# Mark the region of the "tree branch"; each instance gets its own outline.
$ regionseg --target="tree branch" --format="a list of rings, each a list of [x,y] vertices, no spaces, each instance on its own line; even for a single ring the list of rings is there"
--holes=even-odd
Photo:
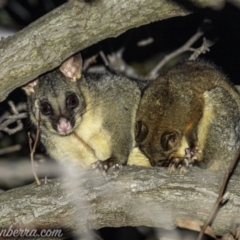
[[[150,0],[124,0],[114,1],[104,0],[87,3],[75,0],[67,3],[47,14],[15,35],[2,40],[0,43],[0,101],[3,101],[11,91],[33,79],[45,72],[59,66],[62,61],[71,55],[101,40],[111,37],[115,37],[129,29],[155,21],[176,16],[181,16],[191,13],[173,1],[165,0],[160,1]],[[198,0],[193,2],[203,7],[206,7],[218,5],[221,1],[212,1]]]
[[[23,124],[21,121],[21,119],[27,118],[27,114],[26,112],[22,113],[19,113],[19,111],[25,110],[25,112],[27,107],[26,104],[19,103],[16,107],[12,101],[9,101],[8,103],[11,109],[12,115],[11,114],[9,111],[7,111],[1,116],[0,117],[0,131],[3,131],[11,135],[23,129]],[[11,128],[8,126],[15,122],[17,125],[15,127]]]
[[[160,227],[171,229],[175,227],[175,223],[182,219],[205,221],[209,214],[215,202],[218,195],[220,184],[223,180],[224,174],[215,173],[195,167],[191,169],[189,173],[182,175],[177,174],[169,175],[166,169],[162,168],[127,167],[123,168],[118,176],[114,175],[113,173],[106,177],[95,174],[94,171],[87,171],[82,173],[76,178],[67,177],[67,181],[62,182],[58,179],[53,180],[47,184],[44,184],[38,187],[34,184],[11,190],[4,193],[0,194],[1,209],[0,214],[0,225],[2,229],[6,229],[11,225],[17,227],[44,229],[64,228],[68,232],[82,233],[89,229],[97,229],[108,226],[114,227],[127,226],[143,226]],[[235,216],[240,214],[240,194],[238,180],[240,176],[235,173],[229,184],[228,189],[230,193],[230,200],[220,209],[212,227],[216,234],[221,235],[228,230],[230,224],[230,220]]]

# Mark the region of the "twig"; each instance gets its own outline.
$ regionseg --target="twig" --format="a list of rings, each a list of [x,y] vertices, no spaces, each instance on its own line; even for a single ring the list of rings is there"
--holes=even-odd
[[[27,109],[25,103],[24,105],[20,103],[19,105],[15,106],[13,102],[11,101],[8,102],[8,103],[10,107],[13,114],[11,116],[9,112],[5,112],[0,118],[0,131],[3,131],[11,135],[23,129],[23,125],[21,121],[21,119],[27,118],[27,114],[26,112],[22,113],[19,113],[19,111]],[[13,123],[17,122],[17,126],[13,128],[9,128],[8,126]]]
[[[5,155],[3,154],[11,153],[17,151],[21,149],[21,145],[19,144],[12,146],[1,149],[0,150],[0,155]]]
[[[200,54],[205,54],[205,53],[210,51],[209,47],[211,47],[215,42],[208,40],[205,38],[203,38],[203,42],[201,47],[194,49],[196,48],[190,48],[189,51],[193,51],[193,53],[189,58],[190,61],[196,60]]]
[[[228,182],[233,171],[238,161],[240,154],[240,147],[239,147],[237,152],[233,160],[228,168],[225,173],[224,179],[216,202],[207,220],[201,230],[197,239],[197,240],[201,240],[205,231],[207,227],[212,221],[214,216],[215,216],[218,209],[222,203],[222,202],[224,199],[224,193],[226,189]]]
[[[100,51],[99,53],[102,58],[102,60],[103,60],[105,65],[108,66],[109,66],[109,63],[106,57],[106,56],[103,51]]]
[[[13,102],[11,101],[8,102],[8,103],[11,108],[11,109],[14,114],[18,114],[18,112]]]
[[[158,76],[158,71],[169,61],[175,57],[186,51],[189,51],[190,46],[198,40],[203,34],[203,32],[198,30],[185,44],[170,54],[166,55],[157,65],[146,77],[147,80],[153,80],[157,78]]]
[[[123,74],[123,75],[131,78],[135,78],[140,80],[144,78],[138,74],[133,67],[132,67],[125,62],[122,56],[123,52],[124,52],[124,48],[122,48],[115,52],[110,54],[106,57],[104,53],[101,50],[99,53],[103,60],[105,65],[115,72]]]
[[[98,56],[98,54],[96,54],[91,57],[85,60],[84,59],[83,67],[83,71],[86,71],[89,66],[94,63],[96,63],[96,60]]]
[[[12,115],[6,116],[6,119],[16,119],[14,120],[18,119],[22,119],[27,118],[27,113],[25,112],[23,113],[21,113]]]
[[[139,47],[143,47],[148,45],[154,42],[154,39],[151,37],[149,37],[149,38],[141,40],[137,43],[138,48]]]
[[[158,76],[158,71],[170,60],[186,51],[194,51],[196,50],[190,47],[203,35],[207,25],[210,21],[209,20],[205,20],[202,25],[203,26],[200,26],[196,33],[183,45],[179,48],[173,52],[165,56],[145,78],[147,80],[153,80],[157,78]]]
[[[16,122],[20,121],[20,119],[28,118],[27,117],[27,113],[22,113],[22,114],[7,116],[5,118],[6,120],[1,123],[0,126],[0,131],[3,131],[9,134],[10,135],[11,135],[17,132],[18,131],[22,130],[23,126],[22,124],[18,124],[15,128],[9,128],[8,126],[13,123]]]
[[[36,173],[34,165],[34,155],[36,148],[39,138],[40,134],[40,121],[41,121],[39,112],[39,110],[37,114],[38,118],[37,124],[36,135],[35,140],[33,146],[32,145],[32,140],[30,136],[30,132],[28,132],[29,145],[30,151],[30,157],[31,163],[33,174],[38,186],[42,185],[41,184],[41,183]]]

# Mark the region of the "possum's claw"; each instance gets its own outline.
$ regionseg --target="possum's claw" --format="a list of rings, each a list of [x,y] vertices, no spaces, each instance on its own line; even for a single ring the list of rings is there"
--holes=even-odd
[[[99,160],[96,162],[92,164],[92,168],[96,170],[96,172],[100,172],[105,176],[106,176],[109,169],[112,168],[115,172],[119,172],[121,167],[122,167],[121,163],[120,165],[119,162],[113,157],[106,160],[102,160],[104,161]]]
[[[193,165],[193,164],[197,159],[197,158],[196,154],[201,152],[201,150],[197,147],[193,147],[195,148],[186,148],[185,151],[185,156],[182,158],[175,158],[171,159],[171,161],[169,165],[169,172],[171,173],[175,171],[179,168],[180,173],[185,173],[189,168],[189,167]]]
[[[169,170],[170,174],[174,172],[178,169],[179,169],[180,174],[185,173],[189,167],[190,164],[187,158],[181,158],[183,159],[177,158],[173,158],[169,166]]]

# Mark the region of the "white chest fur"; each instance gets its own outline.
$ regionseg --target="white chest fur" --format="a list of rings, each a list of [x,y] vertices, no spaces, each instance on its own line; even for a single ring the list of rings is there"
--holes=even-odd
[[[111,157],[112,150],[111,149],[111,140],[110,135],[103,127],[103,122],[104,118],[100,107],[99,109],[91,110],[91,109],[85,113],[79,126],[76,131],[76,134],[83,139],[83,141],[87,143],[92,149],[96,156],[97,160],[105,160]]]
[[[70,135],[66,136],[52,135],[42,139],[47,147],[48,154],[53,158],[65,165],[67,166],[72,164],[77,166],[82,169],[88,169],[92,163],[96,162],[98,160],[95,155],[91,148],[74,133]]]

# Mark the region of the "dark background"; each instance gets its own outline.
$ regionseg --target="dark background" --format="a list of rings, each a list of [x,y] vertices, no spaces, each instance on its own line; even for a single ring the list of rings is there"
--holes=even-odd
[[[187,0],[175,0],[194,12],[193,14],[183,17],[177,17],[160,21],[137,28],[128,31],[116,38],[107,39],[82,51],[83,57],[87,58],[99,51],[102,50],[107,54],[118,50],[122,47],[126,48],[123,57],[128,63],[142,63],[155,56],[161,57],[179,47],[187,41],[196,31],[205,18],[212,20],[212,28],[204,35],[211,40],[217,39],[215,45],[211,47],[211,51],[200,57],[216,63],[230,78],[236,84],[240,84],[238,67],[240,58],[239,50],[240,34],[239,28],[240,24],[240,10],[235,6],[227,3],[224,8],[220,10],[206,9],[201,9],[195,6],[189,5]],[[65,2],[65,0],[8,0],[2,12],[4,12],[3,17],[0,18],[2,26],[16,30],[20,30],[49,11]],[[155,42],[145,47],[137,47],[136,42],[147,38],[152,37]],[[194,46],[199,47],[203,40],[199,40]],[[8,16],[8,20],[3,20],[6,13]]]

